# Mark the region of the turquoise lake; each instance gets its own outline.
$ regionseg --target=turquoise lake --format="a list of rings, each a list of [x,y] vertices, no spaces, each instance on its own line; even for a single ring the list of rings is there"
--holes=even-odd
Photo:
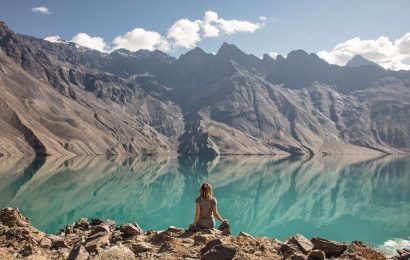
[[[0,207],[17,207],[42,231],[55,233],[62,227],[82,217],[101,217],[113,219],[118,223],[137,222],[143,229],[164,229],[171,225],[186,227],[193,221],[194,203],[200,185],[204,180],[214,185],[214,195],[217,199],[220,215],[230,220],[234,235],[242,230],[255,236],[266,236],[284,240],[290,235],[301,233],[307,237],[320,236],[341,241],[361,240],[376,247],[393,245],[397,242],[408,246],[410,238],[410,157],[387,156],[376,158],[363,158],[355,156],[311,158],[264,156],[231,156],[214,159],[181,157],[177,158],[150,157],[124,158],[89,157],[61,158],[50,157],[34,160],[27,158],[16,159],[0,158]]]

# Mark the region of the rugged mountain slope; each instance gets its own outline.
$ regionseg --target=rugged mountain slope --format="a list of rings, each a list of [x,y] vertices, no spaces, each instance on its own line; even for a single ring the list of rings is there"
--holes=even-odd
[[[342,67],[330,65],[314,54],[308,54],[303,51],[293,51],[285,58],[280,56],[275,60],[265,54],[263,59],[244,53],[235,46],[224,43],[216,55],[208,54],[197,47],[177,59],[159,51],[143,51],[131,52],[120,49],[108,55],[70,43],[52,43],[32,37],[15,34],[4,23],[0,23],[0,122],[0,154],[83,154],[160,153],[204,154],[213,156],[219,154],[271,154],[284,153],[299,154],[394,153],[410,151],[410,71],[388,71],[376,66]]]
[[[344,67],[351,67],[368,66],[372,66],[381,67],[380,65],[376,63],[366,59],[362,56],[360,55],[356,55],[344,65],[346,66]]]
[[[132,80],[125,80],[98,69],[92,69],[93,64],[85,62],[83,52],[90,52],[86,55],[95,54],[97,61],[105,55],[93,51],[78,49],[74,46],[63,44],[53,44],[38,39],[16,35],[3,25],[0,32],[2,49],[0,53],[0,87],[2,95],[0,100],[2,125],[0,135],[0,154],[82,154],[139,153],[175,153],[176,141],[183,127],[182,117],[179,108],[165,99],[160,100],[152,96]],[[73,52],[74,55],[67,55],[67,59],[63,61],[64,51]]]

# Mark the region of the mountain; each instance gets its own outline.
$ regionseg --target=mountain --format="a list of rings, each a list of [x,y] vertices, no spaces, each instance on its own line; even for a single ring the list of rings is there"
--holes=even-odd
[[[355,55],[353,58],[346,63],[345,67],[352,67],[369,66],[375,66],[381,68],[382,68],[381,66],[376,63],[366,59],[363,56],[359,55]]]
[[[53,43],[32,37],[16,34],[4,24],[0,23],[0,143],[0,153],[4,155],[25,154],[177,154],[198,154],[214,156],[222,154],[356,154],[410,152],[410,71],[388,71],[376,66],[342,67],[329,64],[314,54],[309,54],[301,50],[293,51],[285,57],[279,56],[274,59],[265,54],[262,59],[243,52],[234,45],[224,43],[216,54],[210,54],[197,47],[177,59],[159,51],[142,50],[133,52],[122,49],[106,54],[70,43]]]

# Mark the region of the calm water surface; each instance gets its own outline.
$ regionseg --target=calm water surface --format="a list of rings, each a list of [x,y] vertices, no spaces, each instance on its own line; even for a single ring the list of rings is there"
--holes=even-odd
[[[234,156],[210,160],[203,158],[163,158],[147,157],[122,159],[101,157],[53,158],[34,160],[28,158],[16,159],[0,158],[0,207],[17,207],[30,218],[35,226],[44,231],[54,233],[64,226],[82,217],[103,217],[113,219],[118,223],[137,222],[145,229],[163,229],[171,225],[186,227],[193,221],[194,201],[201,183],[206,180],[213,184],[221,215],[229,219],[235,234],[242,230],[256,236],[267,236],[285,240],[290,234],[301,233],[308,237],[320,236],[341,241],[361,240],[376,246],[384,245],[391,246],[398,243],[408,244],[410,233],[410,157],[392,157],[368,158],[352,157],[298,158]]]

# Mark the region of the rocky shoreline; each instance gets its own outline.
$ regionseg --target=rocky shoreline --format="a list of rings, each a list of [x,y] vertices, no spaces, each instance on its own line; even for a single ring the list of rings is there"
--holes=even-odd
[[[89,220],[84,218],[60,230],[58,234],[46,234],[33,227],[29,219],[24,216],[16,208],[3,208],[0,213],[0,259],[75,259],[79,260],[92,259],[201,259],[209,260],[228,259],[312,259],[388,259],[382,253],[365,245],[361,242],[343,243],[315,237],[310,240],[298,234],[290,238],[285,242],[265,237],[254,237],[242,231],[238,236],[233,236],[228,227],[222,231],[217,229],[197,230],[173,227],[160,231],[144,231],[136,223],[124,224],[117,226],[113,220],[95,219]],[[409,259],[410,251],[398,250],[398,255],[390,259]]]

